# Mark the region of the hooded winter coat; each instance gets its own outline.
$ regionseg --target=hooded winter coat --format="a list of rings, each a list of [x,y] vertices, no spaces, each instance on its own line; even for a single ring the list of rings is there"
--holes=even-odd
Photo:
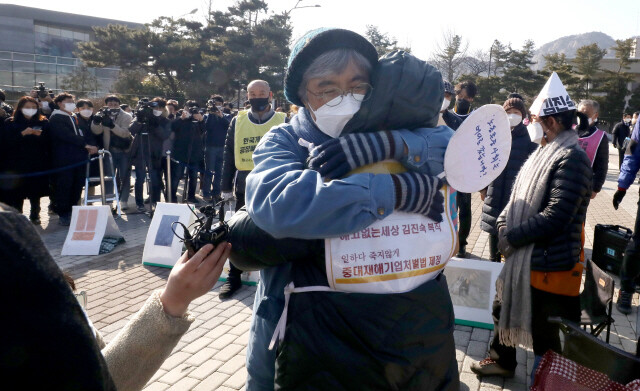
[[[444,274],[410,292],[390,295],[380,295],[333,292],[313,292],[291,295],[289,305],[285,340],[278,346],[275,387],[282,390],[337,389],[458,390],[458,377],[453,338],[453,311]],[[374,94],[347,125],[343,132],[366,131],[400,128],[426,128],[435,126],[443,96],[442,78],[439,72],[413,57],[398,51],[383,59],[372,75]],[[261,182],[260,148],[275,141],[282,142],[288,156],[296,155],[296,167],[304,165],[309,153],[296,142],[300,138],[314,142],[323,136],[303,108],[300,113],[287,125],[272,129],[254,152],[255,169],[248,177],[248,190]],[[322,250],[323,240],[311,240],[307,251],[276,251],[287,255],[270,264],[292,261],[289,279],[298,287],[323,285],[328,287]],[[446,142],[440,145],[434,140],[432,152],[423,164],[441,168]],[[290,239],[269,240],[268,227],[262,226],[260,247],[285,246]],[[257,213],[263,202],[252,198],[258,193],[248,193],[247,203],[250,213]],[[256,311],[264,313],[281,310],[283,305],[273,305],[279,298],[264,297],[263,302],[271,305],[270,311]],[[300,240],[294,240],[291,247],[300,245]],[[231,241],[235,248],[233,226]],[[281,237],[283,230],[274,235]]]

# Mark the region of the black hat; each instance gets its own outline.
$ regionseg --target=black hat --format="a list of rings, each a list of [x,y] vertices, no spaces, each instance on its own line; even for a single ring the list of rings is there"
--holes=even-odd
[[[298,40],[291,51],[286,72],[284,84],[284,90],[285,96],[290,102],[299,106],[304,106],[303,102],[298,96],[298,90],[305,72],[316,58],[326,52],[337,49],[352,49],[363,55],[374,67],[377,64],[378,54],[375,48],[370,42],[360,35],[354,32],[343,29],[335,29],[321,28],[310,31]]]

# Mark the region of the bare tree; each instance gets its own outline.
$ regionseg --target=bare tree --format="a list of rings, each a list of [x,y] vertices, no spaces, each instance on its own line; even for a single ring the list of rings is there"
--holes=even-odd
[[[489,54],[482,50],[477,50],[472,54],[464,58],[463,65],[464,70],[462,73],[469,75],[480,76],[480,75],[489,71]]]
[[[451,82],[455,81],[462,72],[462,68],[469,44],[467,40],[463,40],[461,36],[450,30],[443,32],[442,41],[437,44],[435,53],[433,53],[430,61],[434,66],[440,70],[443,75]]]

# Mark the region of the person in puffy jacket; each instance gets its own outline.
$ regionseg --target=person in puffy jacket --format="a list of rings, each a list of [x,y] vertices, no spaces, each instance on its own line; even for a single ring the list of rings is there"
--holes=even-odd
[[[572,128],[576,121],[576,108],[554,72],[549,84],[557,83],[548,96],[539,95],[531,107],[533,123],[530,127],[541,127],[544,134],[541,145],[523,165],[515,180],[509,202],[496,221],[499,239],[498,248],[506,260],[496,283],[496,294],[493,313],[495,334],[490,346],[490,354],[486,359],[472,364],[471,370],[482,377],[492,375],[512,377],[516,366],[516,346],[532,347],[535,355],[533,373],[541,357],[550,349],[561,353],[559,326],[547,321],[550,316],[559,316],[575,322],[579,321],[581,312],[579,294],[582,272],[583,226],[592,191],[592,174],[590,161],[578,142],[578,133]],[[553,103],[562,104],[557,111]],[[546,99],[552,103],[545,107]]]
[[[499,263],[501,258],[498,249],[498,234],[496,226],[496,219],[507,204],[510,196],[514,181],[521,167],[538,145],[532,142],[522,120],[528,116],[523,100],[518,98],[510,98],[504,102],[503,107],[509,117],[512,139],[511,150],[508,162],[503,172],[481,193],[484,203],[482,208],[481,229],[490,234],[490,260]]]
[[[292,52],[285,80],[285,94],[288,100],[301,108],[290,124],[274,127],[264,136],[253,155],[255,168],[247,177],[246,207],[257,226],[277,238],[321,239],[355,232],[385,218],[395,210],[424,214],[442,222],[443,199],[438,190],[443,183],[434,176],[442,172],[443,153],[453,132],[445,126],[435,128],[444,95],[440,73],[419,60],[401,53],[389,58],[388,66],[400,65],[389,79],[375,78],[378,57],[374,47],[362,37],[350,31],[338,29],[317,29],[299,39]],[[256,296],[247,356],[247,390],[280,389],[370,389],[457,390],[459,385],[453,338],[453,312],[445,278],[442,274],[408,292],[396,294],[343,293],[338,291],[297,293],[289,297],[286,335],[277,350],[265,350],[284,305],[284,287],[290,280],[298,287],[328,287],[325,265],[310,257],[263,270]],[[386,159],[395,160],[412,172],[399,174],[354,174],[344,177],[352,169]],[[398,123],[387,119],[389,111],[408,124],[419,117],[423,122],[406,130],[386,131]],[[374,89],[380,101],[370,102]],[[338,158],[330,164],[324,158]],[[343,143],[354,150],[342,149]],[[363,143],[356,147],[355,139]]]

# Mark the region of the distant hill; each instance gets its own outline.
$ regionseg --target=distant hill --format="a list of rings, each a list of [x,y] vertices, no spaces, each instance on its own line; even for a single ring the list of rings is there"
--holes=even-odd
[[[569,58],[575,58],[576,50],[580,47],[594,43],[597,43],[600,48],[608,49],[615,46],[615,40],[607,34],[600,32],[590,32],[581,34],[566,36],[545,44],[540,47],[536,52],[533,59],[537,63],[531,67],[535,70],[539,70],[543,68],[545,63],[543,56],[554,53],[564,53]],[[614,58],[614,52],[608,51],[604,58]]]

